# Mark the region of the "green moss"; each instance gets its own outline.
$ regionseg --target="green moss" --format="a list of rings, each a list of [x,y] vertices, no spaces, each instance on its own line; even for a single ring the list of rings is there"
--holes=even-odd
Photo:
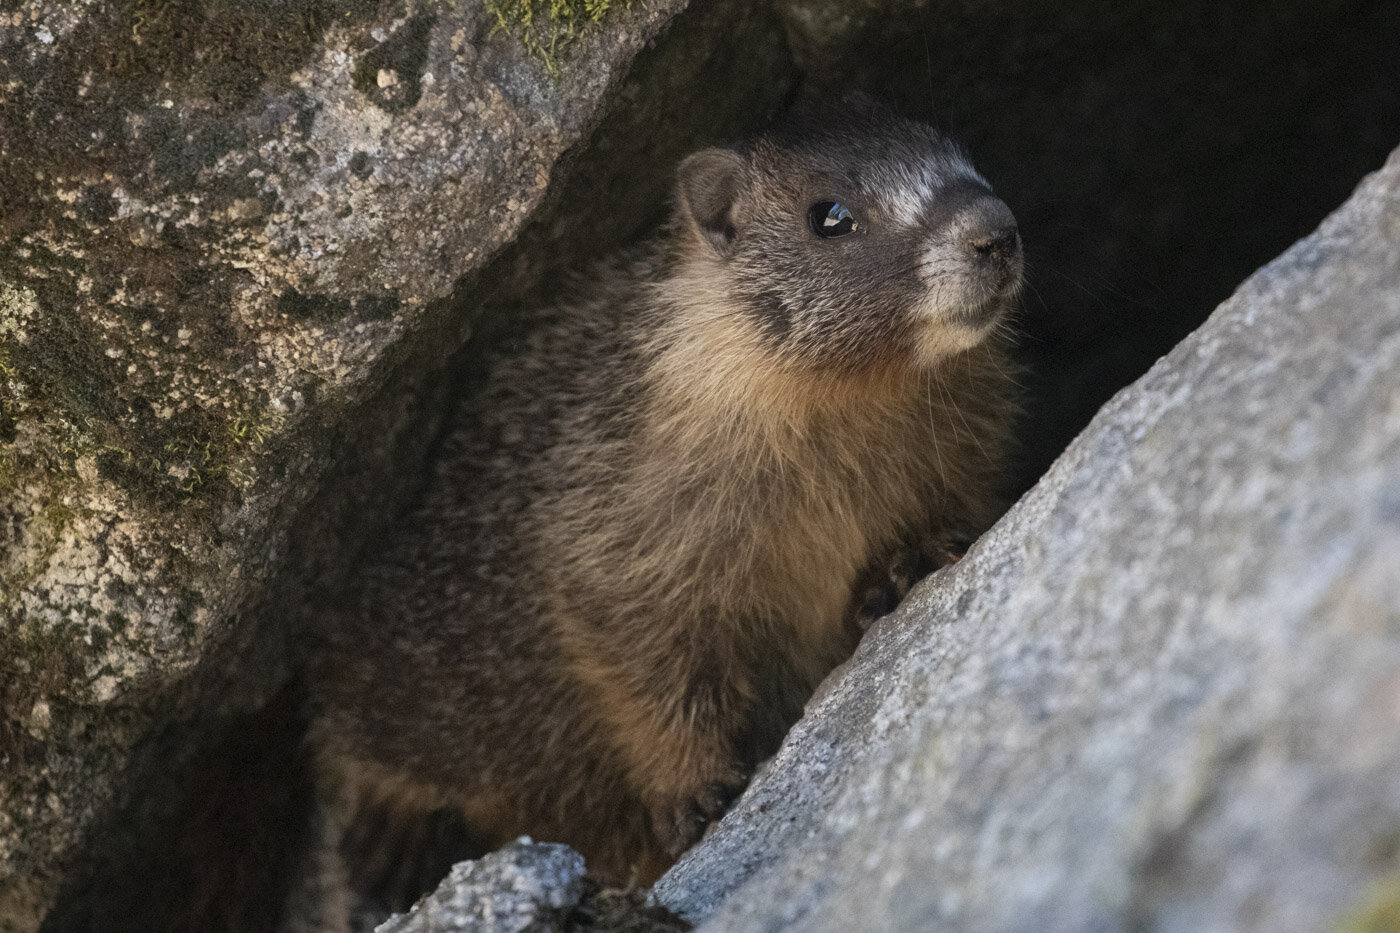
[[[18,487],[18,476],[19,468],[17,454],[7,443],[0,442],[0,496],[11,492]]]
[[[610,9],[619,4],[616,0],[487,0],[487,9],[496,17],[497,28],[519,37],[528,50],[543,63],[553,75],[558,73],[557,53],[561,48],[577,39],[584,29],[601,21]],[[630,0],[622,0],[620,6],[630,6]]]
[[[211,507],[235,499],[256,480],[246,468],[245,455],[260,448],[283,428],[283,416],[270,410],[247,415],[237,405],[230,411],[182,411],[163,423],[156,419],[135,432],[140,447],[133,451],[105,444],[97,456],[98,474],[165,510]]]
[[[1379,883],[1371,892],[1366,902],[1356,912],[1334,928],[1334,933],[1400,933],[1400,875],[1395,875]]]
[[[30,291],[23,324],[23,342],[0,330],[0,438],[16,436],[20,417],[44,426],[22,462],[9,446],[0,446],[0,489],[15,489],[24,477],[37,481],[56,474],[75,480],[79,461],[92,457],[99,477],[121,488],[140,504],[174,516],[236,502],[255,479],[247,467],[249,451],[257,450],[281,430],[283,419],[235,383],[223,388],[216,401],[157,414],[156,409],[179,386],[180,360],[167,362],[171,375],[129,376],[125,359],[110,359],[103,348],[109,342],[83,314],[45,314],[39,309],[70,306],[76,297],[53,281],[47,281],[37,298]],[[9,303],[2,308],[10,332],[19,331],[19,315]],[[161,318],[142,309],[131,309],[131,321]],[[205,339],[212,348],[219,336],[211,327]],[[165,326],[174,329],[176,323],[166,315]]]
[[[22,563],[13,557],[0,568],[6,573],[0,580],[0,613],[12,610],[20,593],[42,574],[59,545],[64,532],[77,516],[77,511],[62,503],[62,493],[56,484],[49,484],[46,490],[46,500],[26,526],[24,534],[29,538],[25,552],[28,560]]]

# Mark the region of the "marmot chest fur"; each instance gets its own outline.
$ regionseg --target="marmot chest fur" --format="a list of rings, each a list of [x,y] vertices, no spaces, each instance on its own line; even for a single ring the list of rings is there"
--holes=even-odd
[[[326,779],[343,806],[458,811],[473,832],[492,842],[526,834],[575,846],[603,879],[652,878],[698,835],[794,721],[816,684],[854,648],[865,587],[913,549],[932,556],[976,536],[996,513],[996,483],[1013,405],[999,327],[1021,284],[1021,246],[1013,216],[957,148],[933,129],[863,103],[835,118],[689,157],[679,168],[673,221],[651,247],[605,269],[589,294],[540,314],[528,345],[497,360],[485,390],[460,409],[426,495],[368,574],[353,612],[333,620],[310,678],[317,707],[313,738]]]

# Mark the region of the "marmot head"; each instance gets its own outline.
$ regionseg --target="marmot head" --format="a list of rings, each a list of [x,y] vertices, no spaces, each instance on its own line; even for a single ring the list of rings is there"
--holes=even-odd
[[[769,134],[739,149],[706,149],[687,158],[679,168],[677,227],[684,244],[681,262],[701,264],[735,312],[750,316],[766,348],[791,362],[819,369],[863,370],[888,365],[925,366],[980,343],[992,330],[1019,292],[1023,264],[1020,238],[1013,215],[954,143],[927,125],[904,119],[868,99],[849,100],[842,110]]]

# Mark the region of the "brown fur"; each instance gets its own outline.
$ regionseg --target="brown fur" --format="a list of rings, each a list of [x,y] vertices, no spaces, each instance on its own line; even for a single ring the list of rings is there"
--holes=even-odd
[[[861,586],[914,547],[939,555],[980,533],[997,511],[996,480],[1009,435],[1012,394],[1001,342],[957,317],[993,298],[1006,304],[1019,281],[1019,244],[992,274],[959,257],[943,279],[919,271],[928,230],[900,227],[881,198],[898,182],[932,198],[922,222],[944,231],[938,194],[965,184],[966,161],[933,131],[868,108],[849,119],[851,146],[821,137],[769,138],[737,154],[714,150],[683,165],[677,221],[655,247],[604,271],[590,298],[539,315],[531,344],[498,360],[486,389],[460,412],[426,498],[370,573],[353,610],[336,617],[311,668],[319,709],[313,731],[329,800],[346,818],[371,806],[418,814],[451,805],[490,844],[524,833],[578,847],[593,874],[619,882],[653,879],[704,828],[780,739],[820,680],[855,647]],[[806,207],[836,190],[858,206],[868,241],[818,240],[806,227]],[[935,314],[919,312],[932,280],[952,298]],[[970,197],[976,211],[1006,210],[980,187]],[[863,149],[879,133],[891,142],[882,156]]]

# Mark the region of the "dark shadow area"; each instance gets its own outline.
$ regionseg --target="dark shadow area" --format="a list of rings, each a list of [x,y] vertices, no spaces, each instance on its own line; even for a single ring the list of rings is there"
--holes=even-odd
[[[217,933],[278,929],[283,922],[282,909],[310,842],[313,790],[310,767],[302,751],[302,704],[294,689],[284,689],[261,710],[200,723],[197,733],[187,724],[173,724],[153,738],[143,754],[160,765],[143,768],[142,785],[107,830],[121,844],[98,846],[92,853],[88,873],[69,885],[44,922],[44,931],[123,933],[184,930]]]

